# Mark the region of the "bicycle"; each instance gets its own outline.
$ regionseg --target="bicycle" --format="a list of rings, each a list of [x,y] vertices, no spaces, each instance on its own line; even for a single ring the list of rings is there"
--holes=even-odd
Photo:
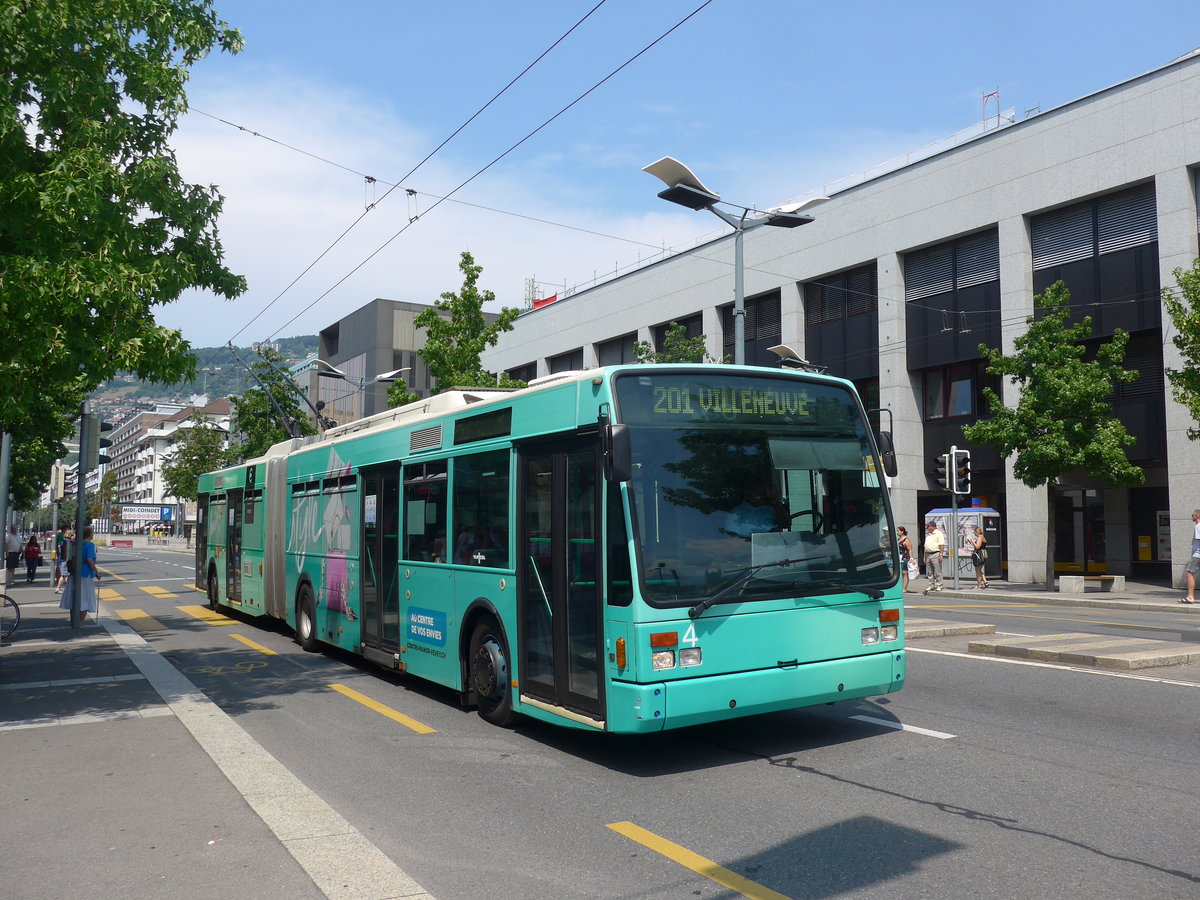
[[[5,594],[0,594],[0,640],[6,639],[16,630],[20,622],[20,610],[18,605],[12,598]]]

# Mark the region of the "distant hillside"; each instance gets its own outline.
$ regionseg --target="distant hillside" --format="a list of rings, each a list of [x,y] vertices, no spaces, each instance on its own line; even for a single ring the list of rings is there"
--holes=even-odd
[[[192,381],[169,385],[141,381],[134,375],[119,376],[100,386],[92,397],[101,415],[133,411],[139,408],[150,408],[159,403],[186,402],[192,395],[207,394],[210,400],[240,393],[251,383],[243,365],[238,364],[227,346],[192,349],[197,361],[197,377]],[[315,334],[274,340],[270,344],[289,360],[303,359],[317,352],[318,338]],[[235,347],[238,356],[243,364],[252,364],[257,358],[253,347]]]

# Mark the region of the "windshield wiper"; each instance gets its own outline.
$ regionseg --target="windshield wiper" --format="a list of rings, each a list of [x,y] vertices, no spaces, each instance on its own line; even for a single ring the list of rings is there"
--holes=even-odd
[[[783,559],[750,567],[726,586],[689,609],[688,614],[690,618],[696,618],[709,608],[738,588],[742,586],[761,570],[773,567],[786,567],[801,561],[797,559]]]
[[[855,592],[863,594],[871,599],[876,600],[884,597],[884,591],[875,587],[851,585],[847,583],[833,580],[818,580],[820,581],[803,582],[799,581],[792,583],[795,588],[818,588],[830,593],[837,592]]]

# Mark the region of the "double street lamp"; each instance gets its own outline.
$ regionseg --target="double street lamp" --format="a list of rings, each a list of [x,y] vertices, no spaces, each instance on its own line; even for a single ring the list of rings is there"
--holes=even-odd
[[[367,379],[360,379],[350,375],[342,370],[322,359],[318,358],[311,360],[312,367],[316,369],[318,377],[330,378],[343,380],[355,388],[356,401],[362,395],[366,388],[374,384],[394,382],[404,373],[411,371],[411,367],[404,367],[377,375]],[[317,400],[318,424],[327,427],[333,427],[333,420],[320,417],[320,413],[326,406],[325,401]],[[358,403],[354,404],[357,412]]]
[[[761,214],[752,208],[730,203],[721,199],[720,195],[706,187],[686,165],[671,157],[664,157],[642,169],[667,184],[667,188],[657,194],[660,198],[694,210],[708,210],[734,229],[735,241],[734,282],[734,363],[740,365],[745,363],[745,326],[743,238],[746,231],[766,225],[791,229],[812,222],[813,217],[799,214],[801,210],[829,198],[821,196],[807,199],[801,203],[778,207]],[[740,214],[731,213],[716,207],[719,202],[740,210]]]

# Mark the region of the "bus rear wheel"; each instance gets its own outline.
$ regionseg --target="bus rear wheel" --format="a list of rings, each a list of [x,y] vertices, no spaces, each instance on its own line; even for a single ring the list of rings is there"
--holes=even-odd
[[[468,661],[470,685],[477,699],[478,714],[487,722],[502,727],[508,726],[514,717],[511,694],[511,681],[507,647],[502,630],[494,619],[487,617],[476,623],[470,640]]]
[[[215,572],[210,572],[207,587],[207,595],[210,608],[215,611],[220,611],[221,607],[219,596],[219,583]]]
[[[310,586],[306,585],[301,588],[297,604],[296,615],[296,638],[302,649],[308,652],[316,652],[319,648],[319,643],[316,635],[315,606],[312,592]]]

